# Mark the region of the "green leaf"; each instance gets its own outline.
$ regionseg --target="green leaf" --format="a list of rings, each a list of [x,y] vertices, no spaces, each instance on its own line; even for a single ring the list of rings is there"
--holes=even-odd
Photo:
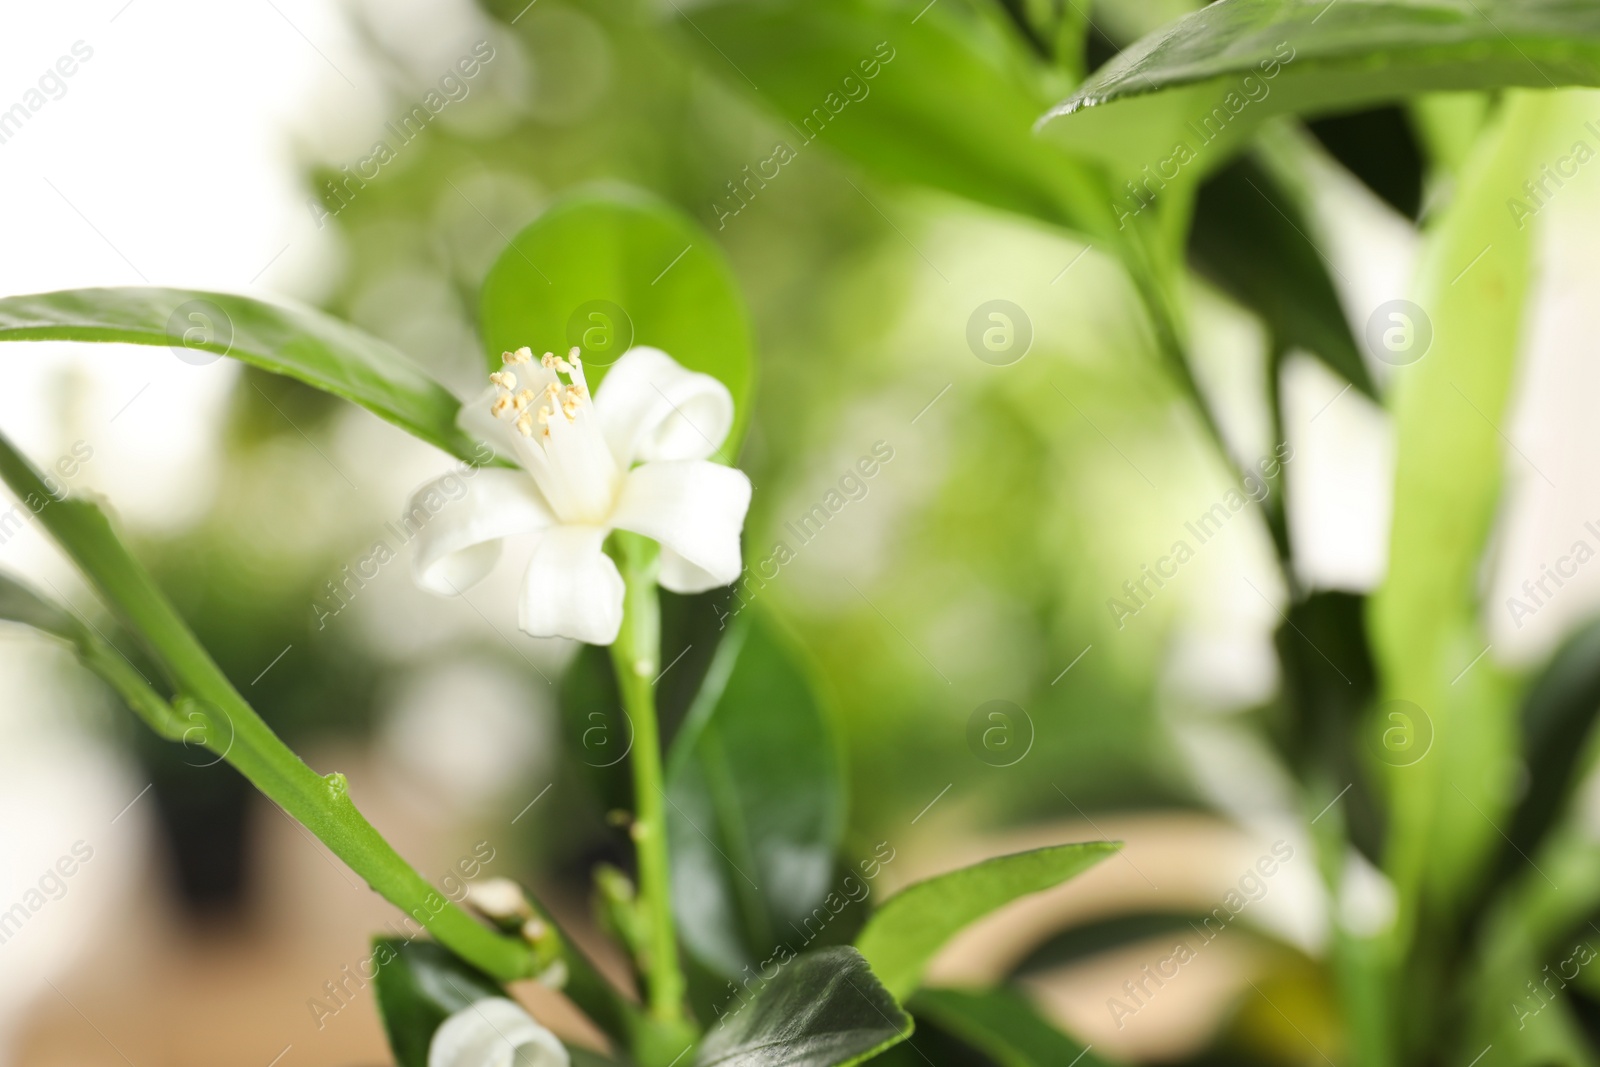
[[[1192,88],[1193,118],[1220,106],[1251,123],[1281,111],[1351,110],[1354,106],[1423,92],[1521,86],[1543,88],[1600,84],[1600,9],[1588,3],[1487,0],[1453,3],[1380,0],[1287,3],[1282,0],[1220,0],[1140,40],[1098,71],[1050,114],[1050,121],[1070,125],[1077,115],[1113,102]],[[1243,102],[1236,110],[1223,101],[1230,90]],[[1130,110],[1119,116],[1126,123],[1136,114]]]
[[[276,374],[282,374],[365,407],[382,418],[462,459],[475,457],[478,447],[455,426],[459,400],[389,345],[331,317],[309,309],[282,307],[231,294],[159,288],[132,287],[72,290],[0,299],[0,341],[60,340],[168,346],[192,359],[195,353],[223,354]]]
[[[644,192],[617,184],[583,188],[562,198],[516,236],[488,272],[481,296],[480,325],[489,365],[498,370],[502,353],[527,345],[540,352],[582,348],[590,387],[599,387],[609,366],[631,345],[649,345],[663,350],[684,366],[719,378],[731,391],[737,412],[734,427],[718,456],[727,460],[735,454],[746,422],[754,372],[751,339],[745,310],[730,268],[713,238],[678,210]]]
[[[1004,988],[975,992],[946,989],[923,989],[908,1004],[915,1016],[926,1019],[985,1054],[1001,1067],[1102,1067],[1104,1061],[1087,1053],[1087,1049],[1045,1021],[1021,994]]]
[[[1525,867],[1525,856],[1534,854],[1570,798],[1600,710],[1600,621],[1592,622],[1569,636],[1530,689],[1522,704],[1522,751],[1527,771],[1527,789],[1508,827],[1506,848],[1501,851],[1499,877],[1505,878]]]
[[[763,975],[752,980],[760,984],[750,997],[737,1003],[706,1036],[694,1062],[697,1067],[843,1067],[861,1062],[909,1037],[913,1023],[875,976],[863,956],[849,946],[838,946],[776,962],[777,972],[770,980]]]
[[[380,938],[374,940],[371,961],[377,967],[376,998],[380,1016],[399,1067],[427,1067],[429,1045],[436,1030],[451,1015],[483,999],[509,997],[505,990],[489,976],[470,966],[435,942]]]
[[[1266,167],[1247,155],[1215,173],[1199,190],[1190,237],[1190,253],[1199,268],[1218,285],[1264,320],[1278,346],[1305,348],[1371,398],[1377,391],[1365,366],[1322,255],[1308,236],[1314,225],[1296,201]]]
[[[842,153],[882,178],[934,187],[977,202],[1109,239],[1117,237],[1116,220],[1104,184],[1088,164],[1032,136],[1032,124],[1049,101],[1023,44],[1000,18],[986,17],[988,5],[936,4],[887,4],[861,0],[724,1],[683,15],[682,41],[700,51],[705,67],[741,91],[754,85],[757,98],[784,119],[779,141],[798,156],[821,148]]]
[[[22,624],[76,644],[87,636],[87,628],[70,613],[4,573],[0,573],[0,619]]]
[[[875,914],[855,942],[885,985],[900,1000],[910,995],[917,987],[927,964],[948,940],[967,925],[1018,898],[1059,885],[1118,850],[1120,842],[1089,842],[1048,847],[997,857],[914,884],[889,899]]]
[[[843,831],[845,808],[842,760],[829,715],[796,651],[768,618],[748,617],[737,621],[719,646],[697,699],[672,744],[666,773],[675,908],[683,940],[702,962],[726,978],[736,978],[746,966],[758,967],[783,944],[802,949],[833,916],[822,904],[830,890]]]
[[[114,689],[127,705],[159,735],[169,740],[181,740],[192,733],[195,722],[180,714],[109,641],[66,609],[0,572],[0,620],[19,623],[63,640],[71,645],[80,663],[98,675]]]
[[[1488,643],[1482,629],[1479,595],[1482,557],[1499,505],[1506,444],[1501,435],[1524,331],[1524,309],[1537,226],[1522,226],[1506,205],[1583,118],[1585,94],[1512,93],[1461,178],[1455,200],[1428,237],[1413,319],[1431,321],[1432,345],[1420,359],[1398,369],[1391,391],[1397,459],[1387,579],[1369,601],[1369,630],[1385,698],[1411,701],[1431,727],[1432,748],[1418,757],[1389,762],[1391,834],[1386,865],[1400,895],[1400,918],[1394,937],[1404,943],[1423,909],[1440,908],[1449,916],[1470,892],[1491,849],[1497,847],[1516,772],[1516,732],[1512,680],[1489,659],[1465,671]]]

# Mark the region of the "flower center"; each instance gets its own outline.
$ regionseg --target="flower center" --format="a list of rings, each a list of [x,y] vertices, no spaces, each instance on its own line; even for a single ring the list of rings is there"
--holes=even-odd
[[[610,515],[621,475],[599,426],[576,346],[563,358],[547,352],[536,365],[530,348],[524,347],[502,356],[504,369],[489,375],[498,392],[489,409],[496,418],[509,421],[529,446],[520,451],[525,465],[558,518],[571,523],[601,523]],[[519,384],[518,370],[524,375]]]

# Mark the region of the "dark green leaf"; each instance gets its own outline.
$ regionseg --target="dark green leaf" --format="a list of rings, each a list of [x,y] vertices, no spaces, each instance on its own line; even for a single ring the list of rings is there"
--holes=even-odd
[[[1357,346],[1322,255],[1308,236],[1313,226],[1296,203],[1264,167],[1246,155],[1211,176],[1199,191],[1190,237],[1190,254],[1200,269],[1229,294],[1263,318],[1279,347],[1298,347],[1310,351],[1368,396],[1376,397],[1376,391]]]
[[[172,289],[134,287],[72,290],[0,299],[0,341],[55,340],[128,343],[172,347],[181,354],[210,353],[227,356],[295,379],[358,404],[416,436],[463,459],[476,455],[476,446],[456,427],[457,399],[392,347],[338,320],[309,309],[281,307],[237,295]]]
[[[1529,691],[1522,705],[1523,750],[1528,776],[1528,789],[1512,819],[1500,864],[1502,877],[1526,865],[1523,856],[1534,854],[1569,797],[1600,708],[1600,620],[1586,625],[1567,639]]]
[[[1059,885],[1118,850],[1120,842],[1091,842],[1048,847],[997,857],[917,883],[893,896],[872,916],[856,943],[890,992],[902,1000],[918,988],[924,969],[941,947],[955,934],[974,921],[1020,897]]]
[[[1273,636],[1283,674],[1282,699],[1289,713],[1277,732],[1286,761],[1300,780],[1342,793],[1341,802],[1325,821],[1342,828],[1342,835],[1376,865],[1382,861],[1384,824],[1378,793],[1369,768],[1372,752],[1366,721],[1376,689],[1375,671],[1367,636],[1365,596],[1335,591],[1314,591],[1289,606],[1287,617]]]
[[[811,941],[833,916],[823,904],[832,883],[845,812],[842,762],[830,718],[795,650],[769,619],[747,616],[736,621],[718,649],[698,697],[672,745],[667,768],[668,824],[672,853],[674,900],[683,939],[702,962],[729,979],[748,965],[758,967],[784,943],[796,950]]]
[[[846,1067],[863,1061],[909,1036],[913,1024],[855,949],[842,945],[777,962],[775,977],[752,979],[758,986],[733,1006],[704,1040],[695,1060],[696,1067]]]
[[[435,942],[374,939],[372,961],[377,966],[376,997],[380,1016],[399,1067],[427,1067],[427,1053],[433,1034],[448,1016],[486,998],[507,997],[507,993],[489,976],[468,965]]]
[[[1062,931],[1041,943],[1012,969],[1012,975],[1025,975],[1079,963],[1101,953],[1172,934],[1191,936],[1209,916],[1202,912],[1138,912],[1085,922]]]
[[[1001,19],[983,16],[987,5],[937,4],[887,4],[861,0],[739,0],[696,9],[684,15],[683,42],[700,50],[705,67],[741,90],[749,88],[784,121],[779,141],[796,155],[821,147],[847,156],[883,178],[934,187],[977,202],[1100,236],[1116,235],[1115,215],[1104,185],[1087,164],[1033,137],[1032,125],[1047,102],[1039,79],[1030,76],[1027,50]]]
[[[1008,988],[973,992],[944,989],[925,989],[918,992],[909,1005],[915,1016],[925,1018],[991,1057],[1000,1067],[1101,1067],[1105,1063],[1043,1019],[1022,995]]]
[[[488,272],[482,292],[480,324],[489,364],[498,369],[502,352],[528,345],[540,352],[582,348],[590,387],[598,387],[610,365],[632,345],[650,345],[664,350],[685,367],[714,376],[730,388],[736,407],[735,426],[720,454],[725,460],[735,453],[745,423],[754,370],[747,317],[732,273],[714,240],[680,211],[642,191],[610,185],[584,189],[563,198],[516,236]]]
[[[1191,118],[1225,106],[1224,126],[1236,115],[1252,124],[1281,111],[1351,110],[1354,106],[1428,91],[1600,84],[1600,7],[1581,1],[1472,0],[1462,3],[1420,3],[1409,0],[1287,3],[1282,0],[1220,0],[1135,43],[1089,79],[1050,114],[1050,120],[1070,127],[1075,113],[1134,97],[1193,88]],[[1230,90],[1243,102],[1236,109],[1223,103]]]

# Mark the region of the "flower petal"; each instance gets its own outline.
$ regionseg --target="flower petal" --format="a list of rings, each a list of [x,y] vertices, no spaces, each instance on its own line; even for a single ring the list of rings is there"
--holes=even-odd
[[[617,462],[623,469],[635,462],[704,459],[716,452],[726,438],[735,418],[733,400],[726,386],[710,375],[689,371],[659,349],[639,346],[625,353],[607,373],[594,398],[595,409]]]
[[[519,1004],[504,998],[485,998],[449,1015],[434,1033],[429,1046],[427,1067],[570,1067],[570,1055],[553,1033],[534,1020]]]
[[[655,539],[664,546],[659,580],[666,589],[682,593],[699,592],[733,582],[741,571],[740,535],[751,498],[751,484],[743,471],[702,460],[646,463],[629,472],[624,481],[612,519],[614,525]]]
[[[524,470],[482,467],[469,475],[455,471],[423,486],[413,495],[407,514],[400,521],[406,532],[414,536],[413,572],[418,585],[440,595],[456,595],[483,579],[497,562],[503,537],[545,529],[555,521],[530,477]]]
[[[600,550],[608,529],[595,526],[553,526],[541,537],[530,560],[519,604],[519,626],[534,637],[567,637],[598,645],[609,645],[616,640],[622,618],[624,585],[614,562]]]

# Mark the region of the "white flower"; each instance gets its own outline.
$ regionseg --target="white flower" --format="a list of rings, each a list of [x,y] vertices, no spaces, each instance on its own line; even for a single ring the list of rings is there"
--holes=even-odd
[[[484,578],[497,563],[503,539],[517,534],[534,534],[536,542],[519,597],[519,626],[532,636],[564,636],[596,644],[613,643],[620,628],[624,590],[620,572],[600,547],[611,529],[629,530],[660,542],[659,584],[677,593],[699,592],[733,582],[741,570],[739,537],[751,497],[750,481],[741,471],[708,461],[732,428],[732,395],[716,378],[686,370],[664,352],[641,346],[621,356],[591,400],[576,348],[564,360],[547,353],[538,364],[527,347],[504,356],[505,368],[490,376],[495,386],[477,402],[464,405],[459,424],[520,465],[520,469],[484,468],[473,474],[463,495],[436,512],[418,534],[414,566],[418,583],[436,594],[456,595]],[[459,479],[452,474],[420,489],[412,501],[413,513],[428,493],[462,492]]]
[[[448,1017],[435,1032],[429,1046],[427,1067],[570,1067],[569,1053],[554,1034],[534,1020],[520,1005],[506,998],[489,998],[478,1001]]]

